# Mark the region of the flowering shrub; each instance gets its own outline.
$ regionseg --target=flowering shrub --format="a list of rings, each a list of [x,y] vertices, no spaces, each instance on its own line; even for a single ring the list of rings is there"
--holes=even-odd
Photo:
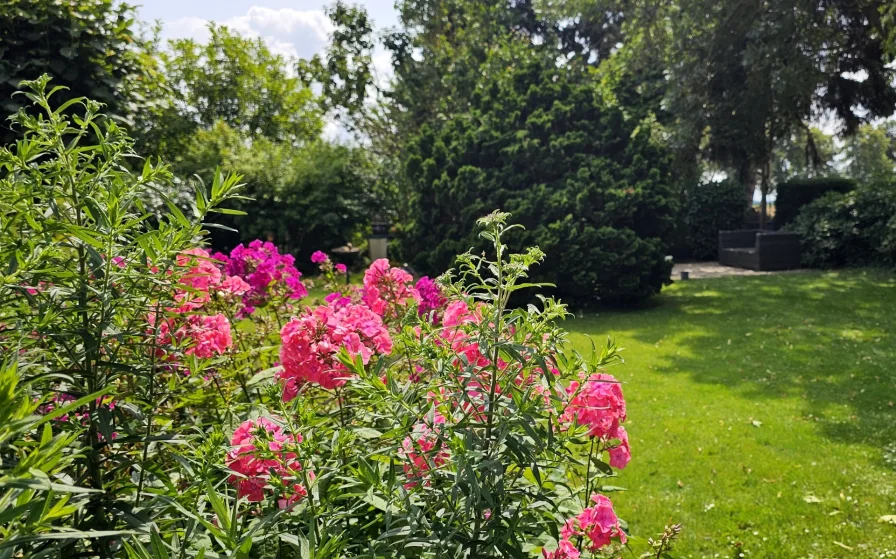
[[[392,341],[379,316],[364,306],[349,304],[339,307],[323,306],[307,310],[299,317],[292,320],[284,326],[281,332],[282,343],[280,355],[283,369],[278,375],[283,381],[283,397],[287,402],[295,397],[300,387],[307,383],[314,383],[326,389],[332,389],[344,385],[351,372],[337,357],[341,349],[353,358],[357,355],[366,365],[374,354],[388,354],[392,348]]]
[[[307,295],[307,291],[300,279],[302,274],[294,266],[295,258],[291,255],[282,255],[273,243],[256,240],[245,246],[241,244],[232,250],[229,256],[217,253],[213,257],[223,264],[223,268],[228,276],[240,277],[251,287],[243,296],[244,307],[240,310],[240,315],[250,315],[259,307],[263,307],[274,301],[281,302],[300,299]]]
[[[277,504],[281,509],[293,504],[307,496],[307,490],[300,481],[302,469],[295,453],[288,450],[303,441],[300,435],[291,436],[284,433],[281,426],[269,418],[260,417],[254,420],[247,420],[236,429],[231,439],[231,448],[227,454],[226,464],[236,474],[229,476],[229,481],[238,487],[237,497],[246,497],[249,502],[259,502],[265,499],[266,487],[275,482],[282,487]]]
[[[8,262],[0,286],[0,496],[14,507],[0,521],[0,556],[195,557],[529,557],[564,558],[612,555],[633,542],[601,483],[631,461],[622,386],[603,370],[619,361],[612,343],[587,356],[566,351],[566,333],[555,324],[567,314],[564,306],[548,298],[524,309],[508,304],[544,255],[535,247],[522,254],[506,254],[507,214],[495,213],[480,221],[495,256],[460,255],[457,268],[432,281],[376,260],[364,274],[363,288],[336,288],[337,268],[323,252],[313,255],[335,289],[321,304],[301,305],[306,292],[292,258],[260,240],[214,257],[195,243],[210,212],[237,193],[238,178],[219,175],[209,189],[197,190],[193,222],[175,207],[155,225],[142,220],[141,201],[154,182],[167,180],[164,168],[147,167],[140,176],[131,175],[120,159],[131,155],[128,141],[109,119],[105,130],[91,127],[97,107],[85,102],[86,121],[72,120],[50,107],[44,79],[33,94],[45,117],[19,116],[28,134],[14,150],[0,149],[1,261]],[[671,526],[648,550],[651,557],[664,556],[679,530]],[[59,176],[73,177],[72,192],[58,187]],[[77,147],[98,132],[102,146]]]

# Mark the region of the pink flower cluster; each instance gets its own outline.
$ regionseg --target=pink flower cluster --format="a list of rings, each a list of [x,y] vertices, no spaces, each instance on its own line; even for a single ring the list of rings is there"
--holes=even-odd
[[[62,392],[56,392],[48,399],[46,403],[40,406],[37,411],[43,415],[49,414],[59,407],[63,407],[67,405],[71,402],[75,401],[75,398],[69,394]],[[76,412],[72,415],[81,422],[88,420],[88,412]],[[54,421],[63,422],[68,422],[71,416],[67,413],[56,418]]]
[[[299,299],[307,295],[307,290],[300,280],[301,274],[295,267],[295,258],[287,253],[282,255],[273,243],[256,240],[245,246],[241,244],[232,250],[229,256],[219,253],[215,254],[214,258],[222,263],[224,271],[228,276],[240,277],[249,287],[243,296],[244,307],[240,313],[245,316],[253,313],[256,307],[263,306],[274,298]]]
[[[586,379],[583,375],[582,383],[574,381],[567,388],[569,400],[560,420],[567,423],[574,422],[589,427],[589,436],[598,438],[605,442],[617,439],[621,442],[609,449],[610,465],[620,469],[624,468],[631,458],[628,436],[621,424],[626,418],[626,406],[620,383],[613,376],[604,374],[593,374]]]
[[[411,434],[405,438],[399,451],[399,456],[406,461],[403,467],[405,474],[412,480],[405,484],[405,488],[411,488],[417,485],[418,480],[424,477],[433,468],[437,468],[448,462],[450,455],[449,451],[444,445],[436,449],[438,442],[437,429],[445,424],[446,418],[440,414],[436,413],[433,418],[432,425],[422,422],[415,424]]]
[[[247,497],[250,502],[258,502],[264,500],[266,487],[270,484],[272,476],[276,476],[289,489],[278,502],[281,510],[307,496],[307,489],[296,480],[302,468],[295,452],[288,449],[303,441],[301,435],[291,436],[283,432],[283,428],[277,423],[267,417],[260,417],[254,420],[246,420],[235,431],[231,440],[231,450],[227,453],[226,464],[236,474],[229,476],[229,482],[238,488],[238,497]],[[313,473],[309,473],[309,477],[313,480]]]
[[[183,252],[177,256],[176,263],[179,268],[187,268],[186,273],[182,275],[179,281],[179,285],[174,297],[179,306],[171,310],[177,313],[185,313],[199,309],[210,300],[210,289],[221,284],[222,274],[206,250],[199,248],[194,248]]]
[[[570,541],[575,538],[584,538],[587,550],[593,553],[606,546],[611,544],[614,539],[623,545],[628,540],[613,509],[612,502],[605,495],[595,494],[591,498],[594,505],[585,509],[574,518],[568,520],[561,531],[561,538],[557,550],[550,552],[543,550],[543,556],[547,559],[579,559],[581,551]]]
[[[374,354],[387,354],[391,352],[392,342],[387,329],[379,316],[363,305],[347,304],[341,307],[323,306],[307,310],[298,317],[293,319],[281,329],[282,344],[280,354],[283,369],[278,376],[284,383],[283,399],[289,402],[296,396],[300,387],[306,383],[315,383],[326,389],[332,389],[343,385],[349,373],[348,369],[338,360],[337,354],[344,347],[351,356],[360,356],[366,365]]]
[[[387,319],[399,317],[403,313],[403,308],[410,301],[420,302],[420,295],[413,286],[413,277],[403,269],[391,267],[387,259],[380,259],[373,262],[365,273],[363,299],[364,303],[375,313]]]
[[[433,280],[426,276],[423,276],[416,282],[415,289],[419,295],[418,313],[422,316],[428,316],[432,313],[436,313],[444,308],[447,304],[447,299],[438,285]],[[439,320],[438,314],[432,314],[433,322],[437,324]]]
[[[231,329],[229,321],[222,313],[214,315],[192,315],[186,316],[179,327],[173,334],[174,339],[179,343],[183,343],[185,340],[189,341],[185,354],[203,358],[208,358],[225,353],[232,345]],[[165,324],[160,329],[160,334],[164,337]]]
[[[180,253],[177,258],[177,265],[187,270],[181,277],[174,295],[177,306],[165,310],[178,316],[165,319],[159,325],[159,338],[162,345],[178,344],[186,346],[185,353],[202,358],[208,358],[222,354],[232,346],[231,329],[229,321],[224,314],[205,315],[196,313],[210,303],[212,291],[228,296],[238,297],[249,288],[240,278],[229,277],[225,278],[207,252],[199,247]],[[156,317],[152,315],[148,318],[151,324],[155,324]]]

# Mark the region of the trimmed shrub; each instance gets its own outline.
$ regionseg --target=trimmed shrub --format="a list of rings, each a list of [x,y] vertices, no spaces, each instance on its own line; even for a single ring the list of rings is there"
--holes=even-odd
[[[821,178],[790,180],[777,185],[775,208],[775,222],[779,228],[793,222],[797,217],[801,208],[831,192],[844,193],[854,190],[856,186],[855,180],[837,177],[825,177]]]
[[[743,186],[732,180],[698,184],[687,191],[685,220],[687,231],[687,243],[693,258],[704,260],[716,259],[718,255],[718,234],[720,230],[730,230],[743,228],[745,209],[743,193]]]
[[[503,74],[491,77],[488,86],[477,92],[468,114],[454,117],[434,130],[434,123],[425,126],[407,149],[405,171],[413,197],[415,219],[401,244],[401,255],[422,273],[432,274],[451,266],[455,254],[471,249],[476,253],[485,247],[472,233],[476,218],[496,207],[509,212],[526,228],[510,242],[511,251],[535,244],[548,254],[544,264],[533,271],[533,280],[555,284],[554,294],[575,305],[638,300],[657,293],[670,278],[671,264],[665,260],[676,214],[668,152],[651,140],[650,129],[625,118],[620,110],[604,105],[586,75],[557,67],[550,58],[506,64]]]
[[[831,267],[896,264],[896,189],[884,186],[861,188],[844,194],[830,193],[804,207],[791,228],[802,235],[802,258],[804,266],[826,268]]]

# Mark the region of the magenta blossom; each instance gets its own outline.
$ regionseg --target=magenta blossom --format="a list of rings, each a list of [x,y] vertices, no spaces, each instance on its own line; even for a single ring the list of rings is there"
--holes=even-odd
[[[320,250],[314,252],[311,256],[311,262],[317,264],[322,264],[328,261],[329,259],[328,255]]]
[[[243,296],[244,308],[240,314],[245,315],[252,314],[256,307],[261,307],[276,298],[299,299],[307,295],[307,290],[300,280],[301,274],[295,267],[295,258],[288,254],[281,255],[276,246],[269,242],[254,240],[248,246],[240,245],[233,249],[229,257],[219,258],[224,264],[226,275],[239,277],[251,287]]]
[[[439,287],[433,280],[426,276],[422,276],[416,283],[415,288],[419,294],[419,298],[418,311],[421,316],[428,315],[434,311],[441,311],[447,304],[447,299],[444,295]],[[438,322],[438,317],[433,314],[434,322]]]

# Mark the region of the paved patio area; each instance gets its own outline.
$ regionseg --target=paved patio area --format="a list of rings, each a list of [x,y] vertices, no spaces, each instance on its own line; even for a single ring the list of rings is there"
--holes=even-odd
[[[676,281],[681,280],[681,271],[689,271],[689,279],[699,279],[732,276],[755,276],[786,273],[797,273],[802,270],[770,271],[758,271],[721,265],[717,262],[694,262],[690,263],[674,263],[672,274],[672,279]]]

